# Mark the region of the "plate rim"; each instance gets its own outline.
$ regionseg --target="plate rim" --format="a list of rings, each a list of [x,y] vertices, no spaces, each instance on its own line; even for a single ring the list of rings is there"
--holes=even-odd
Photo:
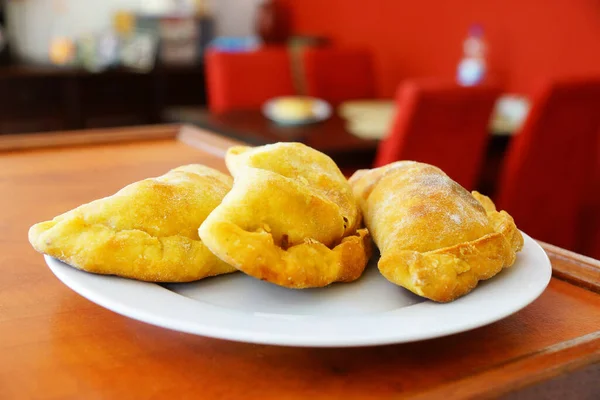
[[[451,328],[411,335],[394,333],[383,334],[379,332],[366,337],[359,335],[336,336],[335,332],[342,331],[354,322],[368,322],[373,328],[385,326],[385,322],[398,323],[404,316],[395,314],[415,314],[425,318],[432,318],[430,308],[449,307],[460,303],[472,308],[475,302],[468,300],[476,291],[451,303],[442,304],[426,301],[392,311],[371,315],[349,316],[311,316],[293,317],[288,321],[284,318],[267,318],[194,300],[172,291],[157,283],[143,282],[114,276],[93,274],[76,269],[49,256],[44,256],[47,264],[56,277],[68,287],[83,297],[102,307],[129,318],[171,330],[202,336],[248,343],[300,347],[351,347],[374,346],[421,341],[468,331],[497,322],[525,308],[539,297],[547,287],[551,279],[552,269],[550,260],[546,252],[535,240],[523,233],[525,241],[524,249],[531,247],[532,257],[536,254],[544,260],[543,265],[529,267],[540,269],[546,279],[533,285],[526,293],[520,293],[522,300],[517,306],[509,307],[483,318],[475,319]],[[299,336],[278,332],[269,332],[264,329],[233,329],[222,324],[203,323],[198,321],[182,320],[185,314],[177,316],[177,313],[190,308],[197,308],[205,317],[231,318],[248,323],[249,321],[260,322],[277,330],[282,326],[312,324],[327,331],[326,335]],[[101,287],[111,280],[134,291],[148,292],[153,294],[162,293],[162,302],[174,307],[170,316],[167,310],[154,309],[152,313],[142,305],[135,305],[137,298],[132,302],[131,297],[115,288],[116,297],[109,295],[106,289],[97,291],[98,282]]]

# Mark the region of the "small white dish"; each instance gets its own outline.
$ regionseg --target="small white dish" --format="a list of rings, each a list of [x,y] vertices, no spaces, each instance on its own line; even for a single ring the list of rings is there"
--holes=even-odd
[[[159,285],[111,276],[97,275],[80,271],[46,255],[46,262],[57,277],[74,291],[105,308],[134,319],[177,331],[217,338],[254,343],[294,346],[327,347],[368,346],[416,341],[449,335],[487,325],[517,312],[535,300],[545,289],[551,278],[551,264],[544,250],[525,234],[525,246],[518,256],[515,265],[480,285],[471,293],[451,303],[437,304],[423,299],[387,281],[376,268],[377,257],[373,259],[362,277],[357,282],[336,284],[320,289],[293,290],[280,287],[237,273],[207,279],[192,283]]]
[[[262,108],[262,112],[265,117],[281,125],[305,125],[320,122],[326,120],[332,116],[332,108],[330,104],[322,99],[307,97],[298,97],[290,96],[288,97],[280,97],[271,99],[264,104]],[[309,100],[313,102],[312,112],[312,116],[307,118],[283,118],[277,115],[276,109],[280,101],[288,99]]]

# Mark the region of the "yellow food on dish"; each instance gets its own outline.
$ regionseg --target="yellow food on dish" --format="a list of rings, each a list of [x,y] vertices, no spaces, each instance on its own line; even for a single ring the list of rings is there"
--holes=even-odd
[[[232,189],[217,208],[213,211],[199,229],[200,238],[212,252],[227,263],[252,276],[284,287],[295,288],[324,287],[334,282],[347,282],[355,280],[361,276],[370,255],[370,238],[366,229],[360,229],[361,215],[349,184],[334,162],[327,156],[300,143],[280,143],[253,148],[242,146],[230,148],[226,156],[226,163],[235,180]]]
[[[283,97],[276,99],[273,103],[273,115],[276,119],[285,121],[290,120],[290,121],[310,119],[315,116],[314,110],[315,104],[315,100],[309,97]]]
[[[365,223],[382,254],[377,267],[388,280],[426,298],[440,302],[452,301],[468,293],[476,287],[479,281],[491,278],[515,262],[516,254],[523,247],[523,239],[511,216],[504,211],[497,211],[492,201],[487,197],[476,192],[470,193],[451,179],[440,169],[430,165],[411,161],[400,161],[380,168],[358,171],[351,177],[350,182],[364,215]]]
[[[127,186],[113,195],[78,207],[51,220],[33,225],[29,232],[29,241],[37,251],[56,258],[76,268],[94,273],[116,275],[139,280],[157,282],[186,282],[235,271],[235,269],[212,254],[198,237],[198,227],[221,201],[232,187],[232,178],[216,170],[200,165],[187,165],[172,170],[163,176],[140,181]]]

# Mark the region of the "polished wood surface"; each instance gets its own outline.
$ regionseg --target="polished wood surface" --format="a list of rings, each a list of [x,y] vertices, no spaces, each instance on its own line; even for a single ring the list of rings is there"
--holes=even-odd
[[[220,114],[213,114],[199,107],[175,107],[169,109],[165,112],[164,119],[173,123],[184,123],[194,125],[234,139],[241,140],[254,145],[260,145],[282,141],[297,141],[302,142],[331,156],[348,176],[358,169],[372,167],[379,140],[361,138],[354,135],[346,128],[347,121],[336,113],[326,121],[308,125],[290,126],[281,125],[269,120],[259,111],[237,111]],[[484,164],[480,174],[480,178],[477,188],[480,192],[493,195],[498,178],[503,158],[512,135],[502,135],[494,134],[490,136]]]
[[[163,125],[150,126],[143,129],[143,134],[140,133],[140,129],[136,127],[126,128],[100,129],[94,129],[79,131],[36,133],[26,135],[20,134],[5,135],[0,138],[0,151],[17,151],[29,149],[39,149],[43,148],[67,146],[71,147],[75,145],[91,145],[96,143],[103,144],[114,142],[123,143],[129,141],[133,141],[137,142],[149,140],[166,139],[174,139],[178,133],[178,127]]]
[[[580,286],[600,294],[600,276],[599,261],[583,255],[577,254],[547,243],[542,243],[547,252],[551,253],[553,264],[553,275],[563,280],[568,281],[575,285]]]
[[[129,319],[97,306],[75,293],[56,279],[27,241],[27,230],[33,223],[47,219],[83,203],[113,193],[128,183],[150,176],[160,175],[172,167],[196,161],[224,170],[223,153],[231,141],[193,128],[175,126],[121,131],[126,141],[103,143],[99,139],[85,145],[85,133],[71,134],[75,146],[32,148],[21,143],[11,151],[6,144],[0,156],[0,209],[3,213],[0,227],[0,398],[58,398],[81,399],[146,398],[187,398],[302,399],[309,398],[379,399],[383,397],[452,399],[500,395],[600,361],[600,295],[591,289],[600,285],[600,263],[551,246],[545,247],[555,268],[555,276],[541,297],[523,310],[497,323],[468,332],[422,342],[383,347],[340,349],[309,349],[246,344],[206,338],[169,331]],[[150,132],[163,133],[149,140]],[[144,141],[133,141],[136,135]]]
[[[260,145],[277,142],[301,142],[329,155],[342,167],[348,166],[369,168],[374,160],[376,150],[379,142],[375,140],[362,139],[351,134],[346,128],[346,123],[344,119],[335,114],[325,121],[306,125],[281,125],[269,120],[259,111],[238,111],[221,114],[215,114],[197,107],[176,107],[169,110],[164,117],[169,121],[192,124],[217,133],[255,145]]]

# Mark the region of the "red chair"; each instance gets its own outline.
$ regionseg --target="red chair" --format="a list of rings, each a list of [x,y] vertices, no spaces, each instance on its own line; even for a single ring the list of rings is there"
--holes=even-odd
[[[496,204],[511,213],[519,227],[537,239],[570,249],[575,249],[578,235],[578,216],[581,211],[586,191],[591,183],[600,125],[600,80],[572,80],[545,84],[535,94],[532,107],[522,130],[512,141],[504,163]]]
[[[304,76],[307,95],[321,98],[335,105],[347,100],[358,99],[368,99],[376,97],[376,93],[372,60],[369,52],[360,50],[329,48],[312,48],[304,51],[302,58],[303,62]]]
[[[219,113],[236,110],[252,110],[259,109],[268,99],[279,96],[293,95],[295,91],[292,76],[289,56],[287,50],[283,48],[266,48],[251,52],[243,53],[237,53],[221,52],[213,50],[208,52],[205,57],[206,67],[208,100],[210,112]]]
[[[397,113],[392,124],[391,130],[386,139],[379,146],[375,164],[381,166],[399,160],[413,160],[435,165],[442,169],[453,179],[468,189],[474,189],[484,157],[489,136],[488,128],[490,117],[501,90],[493,86],[462,87],[455,84],[444,83],[437,81],[422,82],[410,81],[402,84],[398,90],[396,97]]]
[[[584,196],[583,210],[581,214],[581,222],[579,230],[578,244],[579,246],[576,251],[583,254],[600,260],[600,131],[597,136],[598,144],[597,142],[596,164],[592,178]]]

